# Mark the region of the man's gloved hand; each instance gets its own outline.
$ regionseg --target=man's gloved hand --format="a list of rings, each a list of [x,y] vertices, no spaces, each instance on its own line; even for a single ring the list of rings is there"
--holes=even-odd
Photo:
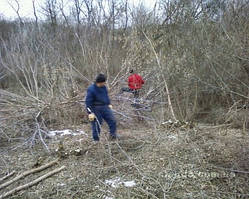
[[[111,109],[113,109],[113,106],[110,104],[108,107]]]
[[[92,113],[88,115],[88,117],[91,122],[94,121],[95,117],[95,114]]]

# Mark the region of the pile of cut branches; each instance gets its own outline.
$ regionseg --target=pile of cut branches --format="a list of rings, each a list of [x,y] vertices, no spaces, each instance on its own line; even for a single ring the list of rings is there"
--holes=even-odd
[[[29,175],[37,173],[47,169],[53,166],[58,163],[58,160],[54,160],[56,161],[52,161],[44,165],[24,172],[7,181],[6,180],[10,178],[16,174],[16,172],[14,171],[1,178],[0,179],[0,190],[3,190],[3,192],[0,196],[0,199],[6,198],[20,191],[28,188],[33,186],[57,173],[58,173],[67,167],[64,166],[60,167],[48,172],[45,174],[28,183],[13,188],[9,190],[6,188],[13,184],[18,182],[22,179]]]

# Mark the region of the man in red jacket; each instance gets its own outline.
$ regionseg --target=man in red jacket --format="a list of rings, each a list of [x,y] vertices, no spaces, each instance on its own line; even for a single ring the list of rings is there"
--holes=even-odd
[[[121,93],[124,92],[130,92],[134,94],[134,98],[138,98],[139,96],[139,89],[141,89],[143,84],[145,83],[142,77],[139,75],[133,72],[135,71],[131,70],[130,71],[131,74],[128,78],[128,84],[129,88],[123,88],[121,89]]]

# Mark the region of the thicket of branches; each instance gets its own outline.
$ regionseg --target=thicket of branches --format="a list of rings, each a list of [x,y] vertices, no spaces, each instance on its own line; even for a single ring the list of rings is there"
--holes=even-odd
[[[211,0],[160,0],[149,10],[141,4],[136,7],[131,7],[127,1],[114,1],[74,0],[68,13],[65,1],[48,0],[41,9],[46,18],[45,22],[37,16],[38,9],[34,2],[34,20],[26,20],[21,18],[18,9],[15,10],[18,17],[17,21],[0,20],[0,103],[1,133],[9,137],[9,132],[34,133],[30,141],[34,141],[37,136],[42,137],[48,127],[55,125],[76,125],[80,123],[84,115],[79,101],[84,99],[84,93],[87,87],[93,80],[96,74],[100,72],[107,74],[111,97],[115,96],[121,87],[126,85],[126,80],[130,67],[142,75],[146,81],[142,98],[154,91],[157,100],[167,102],[159,110],[155,110],[152,115],[158,119],[159,123],[168,119],[175,119],[183,121],[191,121],[208,118],[208,122],[223,122],[230,123],[238,120],[240,125],[246,126],[248,117],[243,111],[248,105],[249,93],[249,2],[245,0],[238,1],[226,0],[221,1]]]

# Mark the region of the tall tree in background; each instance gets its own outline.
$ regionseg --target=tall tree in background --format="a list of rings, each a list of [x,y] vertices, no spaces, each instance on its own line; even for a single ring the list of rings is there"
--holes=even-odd
[[[54,32],[55,32],[56,28],[58,24],[57,23],[57,19],[59,11],[58,7],[57,0],[46,0],[45,5],[46,6],[42,7],[43,12],[45,16],[46,16],[49,21]]]
[[[37,15],[37,11],[35,3],[35,0],[32,0],[33,14],[34,14],[36,27],[38,27],[38,22],[39,20]]]
[[[16,14],[18,18],[20,26],[24,25],[23,24],[23,21],[21,16],[20,15],[20,4],[18,0],[14,0],[14,3],[7,2],[9,3],[9,4]]]

